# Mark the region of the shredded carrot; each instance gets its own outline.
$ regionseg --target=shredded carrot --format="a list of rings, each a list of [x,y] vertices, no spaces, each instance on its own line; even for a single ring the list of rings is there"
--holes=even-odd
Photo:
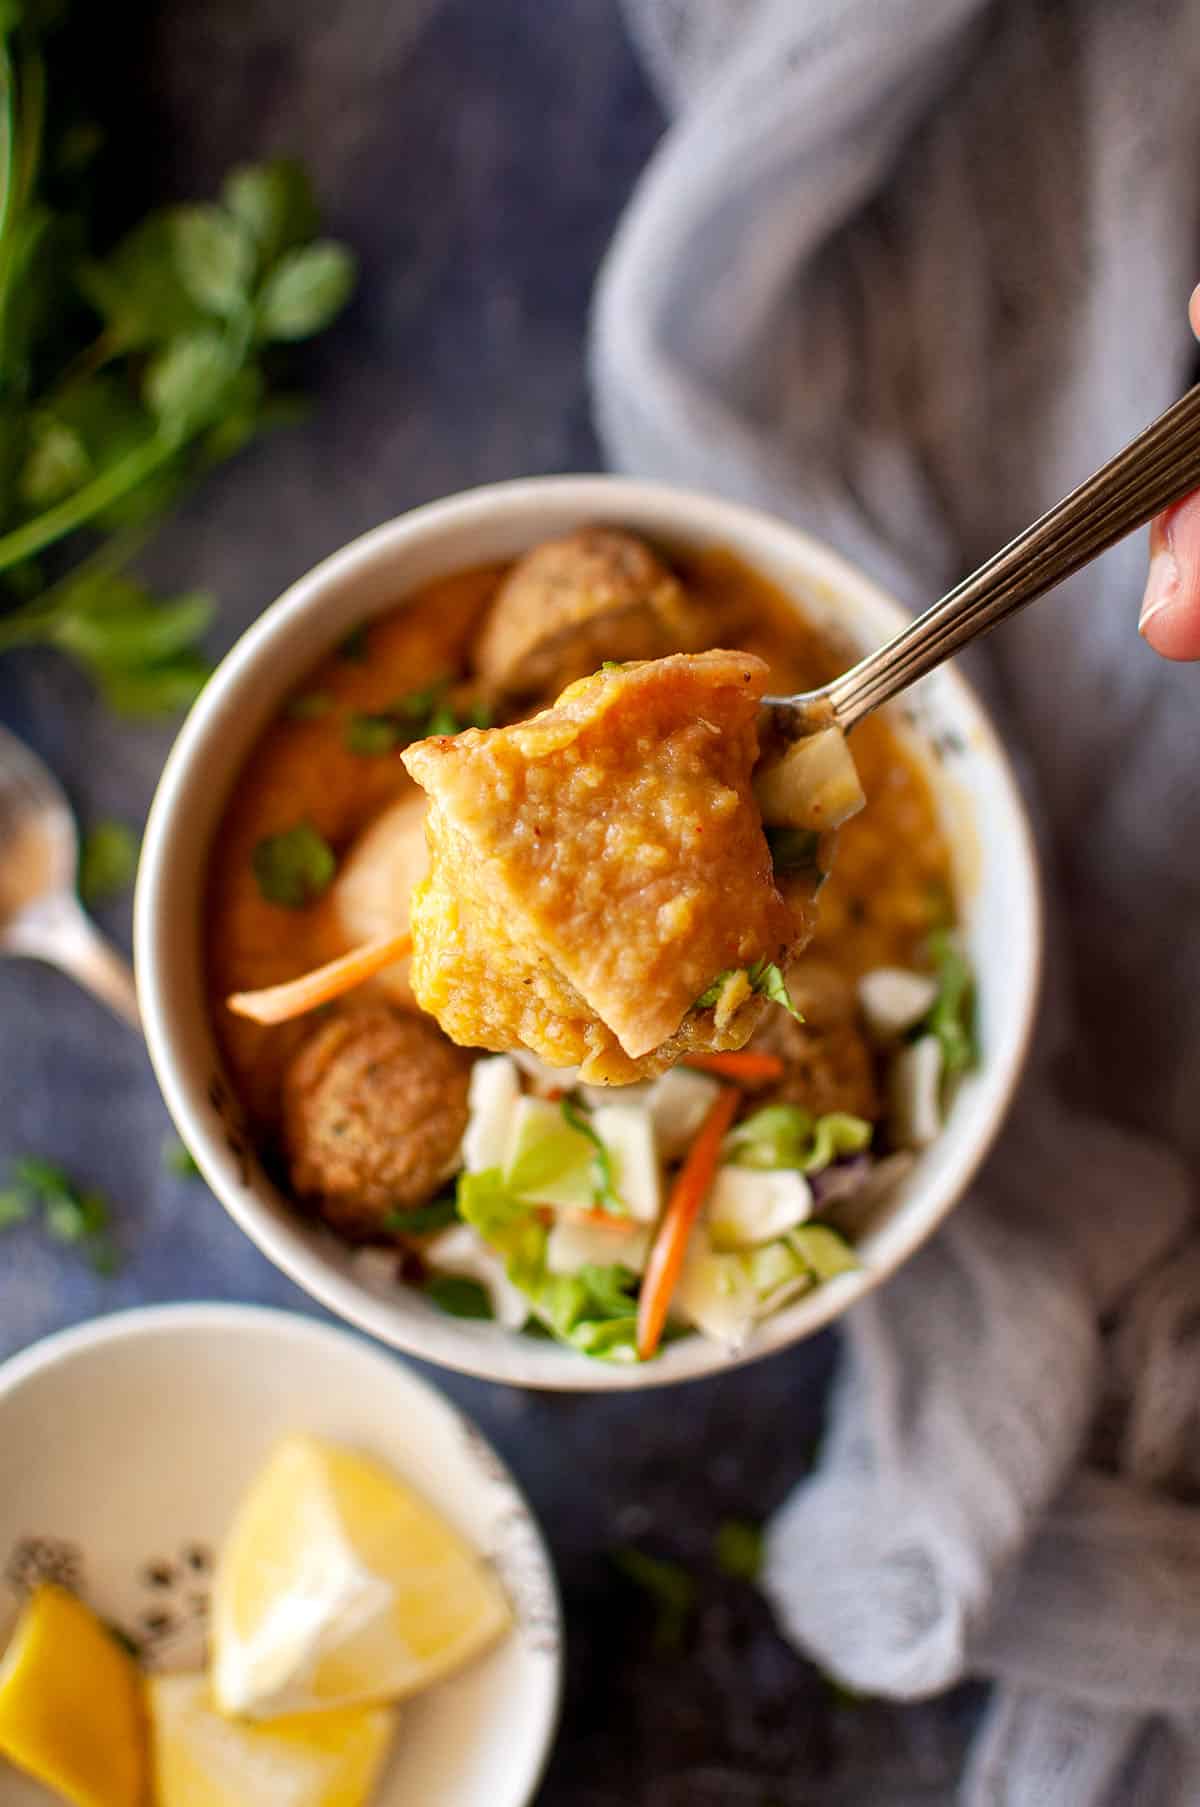
[[[227,1007],[235,1013],[263,1024],[277,1024],[295,1018],[343,995],[410,953],[412,945],[411,935],[406,932],[368,943],[294,980],[259,990],[232,994],[226,999]]]
[[[613,1212],[608,1212],[598,1209],[570,1209],[563,1213],[571,1222],[590,1225],[614,1231],[620,1234],[633,1234],[643,1227],[636,1219]]]
[[[681,1063],[687,1067],[706,1071],[735,1080],[768,1080],[782,1078],[784,1069],[782,1060],[776,1055],[750,1050],[743,1051],[688,1054]]]
[[[719,1162],[722,1141],[742,1101],[736,1089],[727,1086],[716,1096],[675,1181],[661,1223],[652,1246],[640,1292],[637,1327],[637,1349],[640,1359],[648,1359],[657,1349],[677,1285],[691,1232],[710,1188]]]

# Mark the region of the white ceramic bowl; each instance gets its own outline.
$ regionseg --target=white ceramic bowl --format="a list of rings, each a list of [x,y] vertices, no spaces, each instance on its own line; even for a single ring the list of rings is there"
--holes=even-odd
[[[221,1071],[204,997],[200,921],[207,854],[227,796],[258,733],[302,675],[360,621],[378,615],[433,578],[477,564],[511,558],[540,540],[589,522],[620,524],[671,547],[728,547],[864,652],[890,636],[904,620],[900,607],[832,552],[803,533],[755,510],[663,485],[605,477],[527,479],[488,487],[415,510],[350,544],[293,585],[238,642],[206,685],[167,761],[147,825],[137,888],[135,946],[139,995],[151,1058],[175,1123],[217,1196],[265,1254],[328,1307],[390,1343],[447,1366],[515,1384],[582,1390],[623,1389],[680,1380],[727,1368],[731,1359],[718,1345],[697,1336],[681,1339],[646,1366],[610,1366],[488,1324],[447,1318],[415,1291],[373,1281],[335,1239],[301,1221],[263,1171],[237,1121],[236,1104]],[[763,1324],[739,1360],[751,1360],[810,1335],[894,1271],[935,1228],[961,1194],[997,1132],[1025,1054],[1036,997],[1041,937],[1037,874],[1028,823],[1006,758],[974,695],[955,672],[941,669],[906,699],[905,726],[925,755],[962,876],[967,935],[978,978],[983,1064],[959,1090],[944,1132],[897,1190],[892,1207],[860,1245],[862,1269],[814,1291]]]
[[[0,1367],[0,1437],[6,1483],[0,1493],[0,1641],[5,1637],[28,1585],[42,1577],[63,1580],[143,1646],[149,1666],[169,1670],[200,1665],[211,1563],[244,1490],[279,1434],[302,1429],[363,1448],[411,1483],[496,1564],[515,1608],[512,1635],[460,1675],[403,1705],[395,1752],[372,1807],[428,1802],[441,1807],[524,1807],[534,1793],[552,1742],[558,1713],[562,1659],[561,1616],[549,1557],[527,1504],[491,1446],[456,1410],[396,1359],[347,1331],[285,1313],[251,1307],[186,1304],[120,1313],[47,1339]],[[0,1762],[0,1799],[9,1807],[49,1800]]]

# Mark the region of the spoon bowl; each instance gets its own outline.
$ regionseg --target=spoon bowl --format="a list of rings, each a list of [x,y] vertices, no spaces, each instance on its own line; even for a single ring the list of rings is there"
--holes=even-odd
[[[132,1026],[141,1027],[133,975],[128,963],[107,943],[85,913],[75,893],[79,848],[75,821],[63,790],[44,763],[16,737],[0,726],[0,954],[41,959],[64,970]]]

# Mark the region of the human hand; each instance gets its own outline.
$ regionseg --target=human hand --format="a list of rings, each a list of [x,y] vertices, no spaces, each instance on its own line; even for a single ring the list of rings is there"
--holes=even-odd
[[[1172,660],[1200,660],[1200,489],[1157,516],[1151,526],[1150,563],[1138,630],[1156,652]],[[1200,285],[1190,297],[1189,316],[1193,331],[1200,337]]]

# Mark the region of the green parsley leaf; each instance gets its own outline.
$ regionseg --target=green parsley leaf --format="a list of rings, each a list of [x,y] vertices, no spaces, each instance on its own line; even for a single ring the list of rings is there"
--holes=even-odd
[[[22,501],[31,508],[50,506],[80,486],[91,474],[92,462],[82,437],[71,425],[49,413],[32,416],[29,425],[29,448],[19,478],[19,493]]]
[[[431,714],[425,726],[425,737],[452,736],[460,731],[461,725],[453,710],[447,704],[439,704]]]
[[[433,1200],[423,1206],[408,1208],[397,1208],[382,1219],[380,1226],[384,1230],[401,1232],[412,1235],[422,1235],[439,1231],[459,1221],[456,1196],[452,1193]]]
[[[409,743],[412,738],[394,716],[381,713],[354,712],[347,718],[343,733],[344,744],[349,752],[361,757],[378,757],[386,755]]]
[[[253,243],[242,222],[221,207],[209,204],[176,207],[168,214],[168,228],[176,267],[187,294],[207,313],[227,318],[247,304],[255,263]]]
[[[190,1151],[179,1137],[167,1137],[162,1146],[162,1164],[166,1172],[177,1177],[185,1178],[200,1177],[201,1171]]]
[[[103,262],[86,262],[76,275],[80,288],[104,319],[115,343],[124,350],[143,349],[201,328],[205,315],[186,287],[177,262],[169,210],[152,214],[125,237]]]
[[[315,691],[294,695],[285,706],[284,712],[286,719],[302,722],[308,722],[320,719],[327,715],[333,707],[333,699],[327,692]]]
[[[676,1652],[682,1649],[697,1598],[697,1582],[684,1566],[677,1562],[651,1556],[640,1550],[631,1547],[614,1551],[610,1558],[620,1574],[642,1592],[654,1607],[654,1643],[659,1652]]]
[[[326,239],[286,252],[264,281],[258,303],[258,329],[264,338],[291,341],[307,338],[327,327],[351,295],[355,279],[355,260],[344,246]]]
[[[458,734],[467,725],[486,727],[491,725],[492,713],[486,704],[473,705],[465,723],[445,700],[449,679],[442,679],[433,685],[398,699],[381,712],[355,712],[346,721],[343,740],[349,751],[364,757],[383,756],[418,740],[436,736]]]
[[[136,835],[125,823],[111,819],[98,821],[85,835],[81,847],[79,871],[79,890],[83,902],[91,908],[120,895],[131,883],[136,869],[139,843]]]
[[[171,340],[149,367],[145,381],[145,396],[163,431],[180,440],[209,423],[222,411],[234,370],[226,340],[214,330],[203,330]]]
[[[466,1277],[448,1274],[435,1274],[427,1281],[425,1289],[427,1297],[442,1311],[454,1317],[480,1320],[491,1319],[494,1315],[488,1294],[481,1284]]]
[[[28,1220],[32,1213],[33,1207],[26,1192],[18,1188],[0,1189],[0,1230],[8,1228],[18,1223]]]
[[[310,823],[302,822],[292,828],[259,841],[251,856],[252,868],[262,894],[267,901],[287,909],[302,909],[311,904],[329,887],[336,870],[336,857],[324,838]]]
[[[593,1146],[593,1190],[596,1207],[615,1215],[628,1216],[627,1211],[616,1189],[611,1154],[584,1111],[567,1096],[560,1101],[561,1112],[568,1125],[586,1138]]]
[[[764,1552],[764,1535],[762,1527],[745,1520],[733,1519],[721,1522],[714,1543],[714,1555],[718,1568],[730,1578],[750,1582],[756,1581],[761,1571]]]
[[[110,1232],[110,1209],[107,1199],[96,1190],[79,1190],[62,1168],[37,1156],[28,1156],[13,1162],[12,1173],[15,1184],[0,1197],[5,1201],[0,1219],[0,1226],[7,1226],[40,1213],[42,1228],[51,1239],[69,1246],[79,1246],[98,1273],[113,1274],[119,1265],[119,1255]]]
[[[255,165],[242,165],[229,172],[221,194],[225,206],[247,231],[256,246],[261,265],[268,268],[282,253],[311,238],[318,227],[318,214],[308,175],[300,163],[283,158]]]

